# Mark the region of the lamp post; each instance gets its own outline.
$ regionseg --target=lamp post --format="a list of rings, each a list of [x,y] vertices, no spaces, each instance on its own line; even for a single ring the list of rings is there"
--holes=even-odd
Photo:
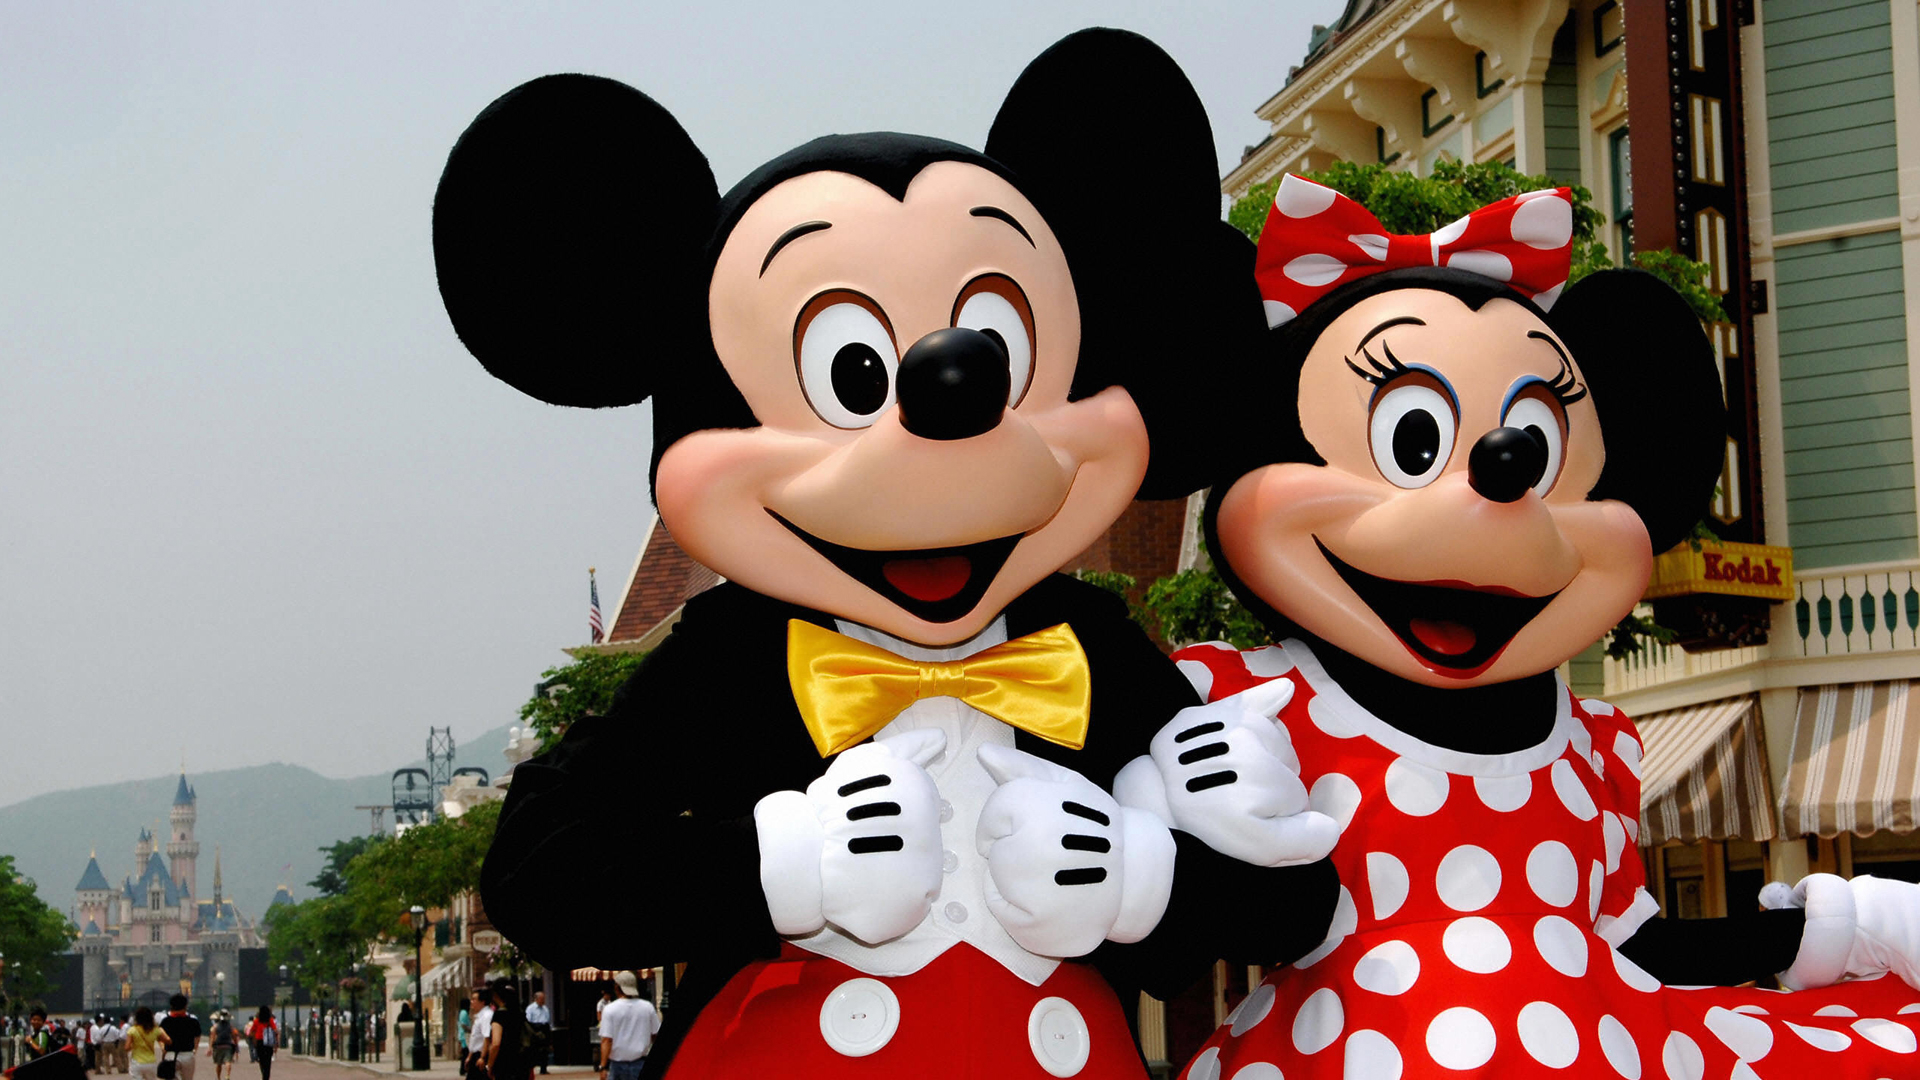
[[[427,1071],[430,1067],[429,1048],[426,1039],[427,1018],[424,1009],[423,985],[426,969],[422,952],[423,948],[426,909],[421,905],[413,905],[409,910],[410,919],[415,935],[415,955],[416,969],[414,985],[415,1023],[412,1046],[412,1068],[416,1071]]]
[[[364,983],[360,973],[362,969],[360,964],[356,961],[346,987],[349,997],[349,1024],[346,1043],[346,1058],[357,1063],[360,1059],[363,1046],[363,1033],[359,1010],[359,995]]]
[[[217,988],[216,1005],[216,1011],[218,1011],[224,1006],[224,985],[227,977],[226,972],[224,970],[215,972],[215,979]]]
[[[289,971],[288,965],[282,963],[278,968],[278,982],[275,995],[275,1003],[283,1013],[290,1010],[292,999],[292,992],[288,985]],[[283,1015],[279,1019],[283,1031],[289,1030],[290,1026],[286,1022],[287,1018]]]

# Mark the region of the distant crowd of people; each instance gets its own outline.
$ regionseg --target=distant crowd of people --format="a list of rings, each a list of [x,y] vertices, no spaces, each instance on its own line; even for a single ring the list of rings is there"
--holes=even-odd
[[[228,1010],[213,1013],[211,1030],[204,1029],[199,1018],[188,1011],[188,998],[178,994],[171,997],[167,1013],[157,1016],[151,1007],[140,1006],[128,1017],[100,1013],[89,1022],[70,1024],[63,1019],[49,1020],[44,1008],[33,1008],[23,1025],[0,1018],[0,1033],[21,1035],[28,1060],[57,1052],[71,1052],[80,1058],[86,1071],[102,1074],[127,1074],[135,1080],[195,1080],[200,1045],[204,1040],[215,1072],[212,1080],[231,1080],[233,1064],[242,1041],[246,1044],[263,1080],[271,1080],[272,1058],[281,1041],[279,1025],[270,1007],[262,1005],[252,1020],[237,1028]]]

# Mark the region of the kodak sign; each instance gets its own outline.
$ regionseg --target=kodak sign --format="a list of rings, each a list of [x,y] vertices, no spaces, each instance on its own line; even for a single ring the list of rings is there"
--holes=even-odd
[[[1698,550],[1686,542],[1656,557],[1652,577],[1644,598],[1649,600],[1704,593],[1784,601],[1794,599],[1791,548],[1731,542],[1700,541]]]

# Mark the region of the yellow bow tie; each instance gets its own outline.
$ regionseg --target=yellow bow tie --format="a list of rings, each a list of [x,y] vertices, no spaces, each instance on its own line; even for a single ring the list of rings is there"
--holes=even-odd
[[[918,699],[943,696],[957,697],[977,710],[1054,743],[1078,749],[1084,745],[1091,692],[1086,656],[1071,628],[1065,623],[992,647],[958,661],[917,662],[801,620],[789,620],[788,677],[800,713],[823,759],[872,736]]]

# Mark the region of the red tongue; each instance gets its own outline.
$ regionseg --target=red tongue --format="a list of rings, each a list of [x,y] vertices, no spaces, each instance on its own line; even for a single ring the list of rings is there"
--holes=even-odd
[[[926,602],[941,601],[954,596],[966,586],[971,572],[970,560],[966,556],[955,555],[928,559],[905,559],[888,561],[883,566],[883,575],[893,586],[914,599]]]
[[[1410,621],[1410,630],[1419,641],[1428,648],[1443,655],[1456,656],[1469,652],[1476,644],[1477,636],[1471,628],[1453,621],[1415,618]]]

